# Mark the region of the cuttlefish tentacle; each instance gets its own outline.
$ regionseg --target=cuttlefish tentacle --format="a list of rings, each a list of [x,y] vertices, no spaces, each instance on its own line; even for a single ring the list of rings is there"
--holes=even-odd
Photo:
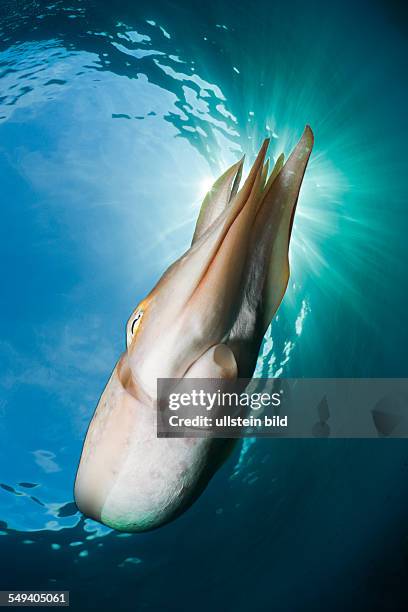
[[[219,216],[225,209],[237,193],[242,174],[244,159],[243,157],[240,161],[234,164],[218,179],[215,182],[205,197],[201,206],[192,241],[192,244],[197,241],[208,228]]]
[[[239,376],[251,377],[263,335],[283,297],[289,277],[288,249],[294,213],[302,181],[313,143],[312,131],[307,127],[300,141],[285,164],[281,155],[268,178],[269,165],[265,161],[268,139],[264,142],[242,188],[238,190],[244,160],[233,165],[215,184],[203,203],[190,249],[168,269],[157,284],[131,315],[127,325],[127,348],[116,366],[99,402],[86,436],[75,485],[75,498],[78,506],[86,514],[114,528],[131,532],[155,528],[169,521],[182,512],[196,499],[230,451],[231,441],[220,439],[157,439],[156,434],[156,386],[158,378],[210,378],[233,379]]]

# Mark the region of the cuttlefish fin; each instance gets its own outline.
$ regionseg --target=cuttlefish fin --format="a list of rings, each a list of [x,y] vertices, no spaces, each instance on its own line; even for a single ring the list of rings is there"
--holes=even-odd
[[[284,165],[283,164],[283,155],[279,157],[266,185],[263,199],[260,205],[256,220],[256,230],[253,238],[259,243],[269,243],[270,247],[268,264],[263,293],[262,315],[263,319],[263,334],[266,331],[281,302],[289,280],[289,245],[294,215],[303,178],[314,142],[313,133],[309,126],[306,126],[302,137]]]
[[[228,205],[236,194],[238,190],[242,174],[244,159],[243,157],[241,160],[234,164],[214,183],[212,187],[206,195],[202,203],[196,225],[192,241],[192,245],[201,237],[210,226],[220,215]]]

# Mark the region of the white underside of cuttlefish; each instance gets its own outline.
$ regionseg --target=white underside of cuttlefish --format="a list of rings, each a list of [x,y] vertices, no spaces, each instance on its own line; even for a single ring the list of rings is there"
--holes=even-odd
[[[289,276],[288,250],[293,219],[300,188],[313,143],[313,133],[307,126],[302,137],[285,164],[281,155],[268,178],[268,163],[264,160],[269,141],[264,143],[242,188],[238,191],[243,161],[237,163],[219,178],[203,202],[190,249],[168,269],[150,293],[136,308],[127,324],[127,348],[119,360],[101,397],[87,432],[75,484],[75,502],[83,513],[116,529],[132,532],[155,528],[180,515],[198,496],[231,450],[231,441],[223,439],[156,438],[156,386],[158,378],[220,378],[251,377],[263,336],[285,293]]]

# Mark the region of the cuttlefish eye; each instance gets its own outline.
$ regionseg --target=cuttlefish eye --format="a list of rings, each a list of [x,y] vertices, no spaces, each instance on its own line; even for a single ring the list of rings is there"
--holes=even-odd
[[[135,332],[138,326],[143,315],[143,311],[142,310],[138,310],[133,321],[131,325],[131,334],[133,335]]]
[[[127,345],[129,346],[136,333],[139,326],[145,310],[139,309],[138,308],[129,320],[127,328]]]

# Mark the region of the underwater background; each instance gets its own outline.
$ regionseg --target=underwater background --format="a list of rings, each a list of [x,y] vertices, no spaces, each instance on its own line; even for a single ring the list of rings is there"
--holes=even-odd
[[[80,610],[207,611],[408,610],[408,445],[406,440],[244,440],[192,508],[176,521],[156,531],[136,535],[118,534],[82,517],[74,507],[72,488],[85,431],[99,396],[124,345],[126,318],[170,263],[188,247],[201,200],[215,177],[244,152],[249,165],[265,135],[271,136],[271,154],[288,153],[308,123],[315,131],[315,147],[302,189],[291,244],[291,280],[285,299],[262,347],[256,375],[306,377],[404,377],[408,375],[406,306],[408,293],[407,136],[408,26],[402,1],[232,2],[155,1],[2,1],[0,5],[0,260],[2,285],[0,308],[0,589],[70,590],[71,609]]]

